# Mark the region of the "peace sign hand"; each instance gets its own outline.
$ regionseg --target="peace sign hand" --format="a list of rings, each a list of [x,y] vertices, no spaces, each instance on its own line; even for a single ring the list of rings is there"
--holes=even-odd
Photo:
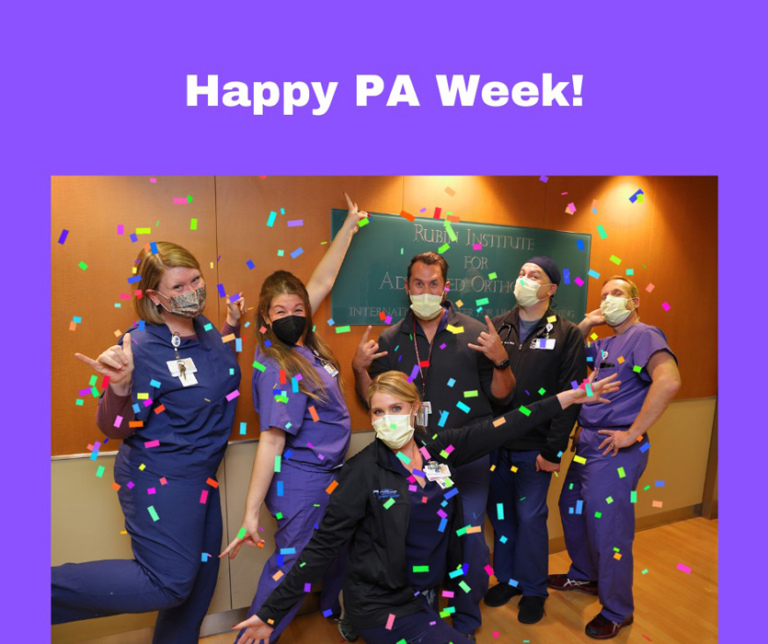
[[[508,357],[503,345],[490,317],[486,314],[485,318],[488,328],[487,332],[485,331],[481,332],[478,338],[477,345],[468,343],[468,347],[481,352],[492,362],[496,365],[504,362]]]
[[[126,395],[131,392],[132,376],[134,365],[130,333],[125,333],[123,340],[123,345],[114,345],[100,354],[96,360],[79,353],[74,354],[78,359],[92,367],[96,371],[110,378],[110,385],[118,395]]]
[[[359,211],[356,203],[352,201],[348,194],[345,191],[344,195],[348,206],[348,215],[343,225],[352,226],[352,234],[356,233],[359,229],[359,225],[362,220],[368,218],[370,214],[365,211]]]

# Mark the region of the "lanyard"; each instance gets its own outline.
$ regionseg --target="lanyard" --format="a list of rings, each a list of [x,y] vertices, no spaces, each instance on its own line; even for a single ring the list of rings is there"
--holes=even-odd
[[[426,380],[426,375],[421,366],[421,361],[418,348],[416,327],[414,329],[413,338],[414,344],[414,348],[422,383],[422,400],[425,400]],[[442,317],[435,334],[429,344],[429,350],[427,358],[427,362],[431,365],[431,355],[435,339],[438,333],[440,324],[442,324]],[[415,324],[419,324],[418,323],[414,317]],[[444,317],[448,312],[443,312]]]
[[[186,366],[183,359],[180,357],[178,349],[181,343],[181,338],[178,332],[174,332],[172,335],[171,342],[174,350],[175,358],[177,362],[179,370],[179,374],[181,378],[186,378]]]

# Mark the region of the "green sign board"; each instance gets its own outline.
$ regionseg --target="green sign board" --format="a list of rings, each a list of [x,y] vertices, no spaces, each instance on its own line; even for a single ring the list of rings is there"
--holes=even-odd
[[[332,317],[335,325],[382,325],[398,321],[406,314],[410,303],[404,289],[408,263],[414,255],[428,251],[439,252],[449,264],[450,299],[459,311],[481,320],[487,314],[493,317],[515,306],[514,287],[521,265],[533,255],[551,256],[560,267],[563,277],[555,297],[554,308],[559,315],[576,323],[582,320],[586,310],[591,235],[540,229],[465,222],[456,222],[419,217],[414,222],[400,216],[372,213],[368,223],[355,235],[332,292]],[[336,235],[346,217],[347,211],[332,209],[332,236]]]

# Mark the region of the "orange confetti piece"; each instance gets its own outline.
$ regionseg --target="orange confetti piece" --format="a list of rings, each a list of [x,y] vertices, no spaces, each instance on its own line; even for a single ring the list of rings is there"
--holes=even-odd
[[[155,414],[159,414],[166,410],[164,405],[161,405],[154,409]]]
[[[215,488],[218,488],[219,484],[219,483],[211,478],[208,478],[206,482],[209,485]]]
[[[319,421],[319,417],[316,410],[314,406],[308,406],[308,409],[312,418],[313,422],[317,422]]]
[[[338,481],[334,481],[325,489],[326,493],[330,495],[336,488],[338,485]]]

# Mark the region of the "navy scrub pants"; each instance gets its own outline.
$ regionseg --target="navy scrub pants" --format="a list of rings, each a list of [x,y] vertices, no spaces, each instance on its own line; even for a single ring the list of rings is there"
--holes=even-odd
[[[454,605],[456,610],[453,616],[453,625],[456,630],[468,635],[481,626],[482,618],[479,604],[487,591],[489,578],[485,568],[490,562],[490,553],[482,530],[477,533],[466,534],[462,537],[464,550],[464,561],[469,566],[463,578],[471,589],[468,594],[460,590],[456,592]],[[489,490],[489,476],[490,460],[488,455],[456,468],[452,478],[461,496],[464,516],[464,525],[483,526],[484,523]]]
[[[547,496],[551,478],[551,473],[536,470],[536,459],[539,451],[514,451],[502,448],[492,453],[492,461],[496,466],[490,477],[490,489],[488,505],[489,518],[494,529],[494,547],[493,566],[495,575],[499,582],[506,583],[513,579],[524,596],[547,597],[548,549],[547,519],[548,515]],[[498,504],[502,504],[502,519],[499,518]],[[516,473],[510,470],[516,466]]]
[[[159,611],[153,641],[157,644],[197,644],[201,624],[209,606],[217,580],[222,534],[222,522],[219,489],[206,485],[204,476],[193,481],[168,479],[167,485],[160,485],[158,478],[133,471],[129,479],[122,467],[115,465],[115,479],[122,486],[118,492],[135,560],[106,560],[52,567],[52,624],[126,613]],[[155,521],[148,510],[152,505],[159,520]],[[206,503],[201,503],[201,492],[208,491]],[[131,490],[126,485],[131,479],[135,485]],[[156,488],[156,494],[150,495],[146,490]],[[203,561],[203,553],[208,553],[207,561]]]
[[[633,580],[633,561],[632,546],[634,538],[635,517],[632,493],[636,488],[648,462],[648,451],[641,449],[648,439],[619,450],[616,456],[603,456],[598,447],[607,436],[592,429],[583,428],[579,437],[576,454],[587,459],[583,465],[573,461],[569,467],[559,503],[567,550],[572,562],[568,577],[578,580],[597,581],[603,616],[614,622],[621,622],[633,615],[634,607],[632,590]]]

